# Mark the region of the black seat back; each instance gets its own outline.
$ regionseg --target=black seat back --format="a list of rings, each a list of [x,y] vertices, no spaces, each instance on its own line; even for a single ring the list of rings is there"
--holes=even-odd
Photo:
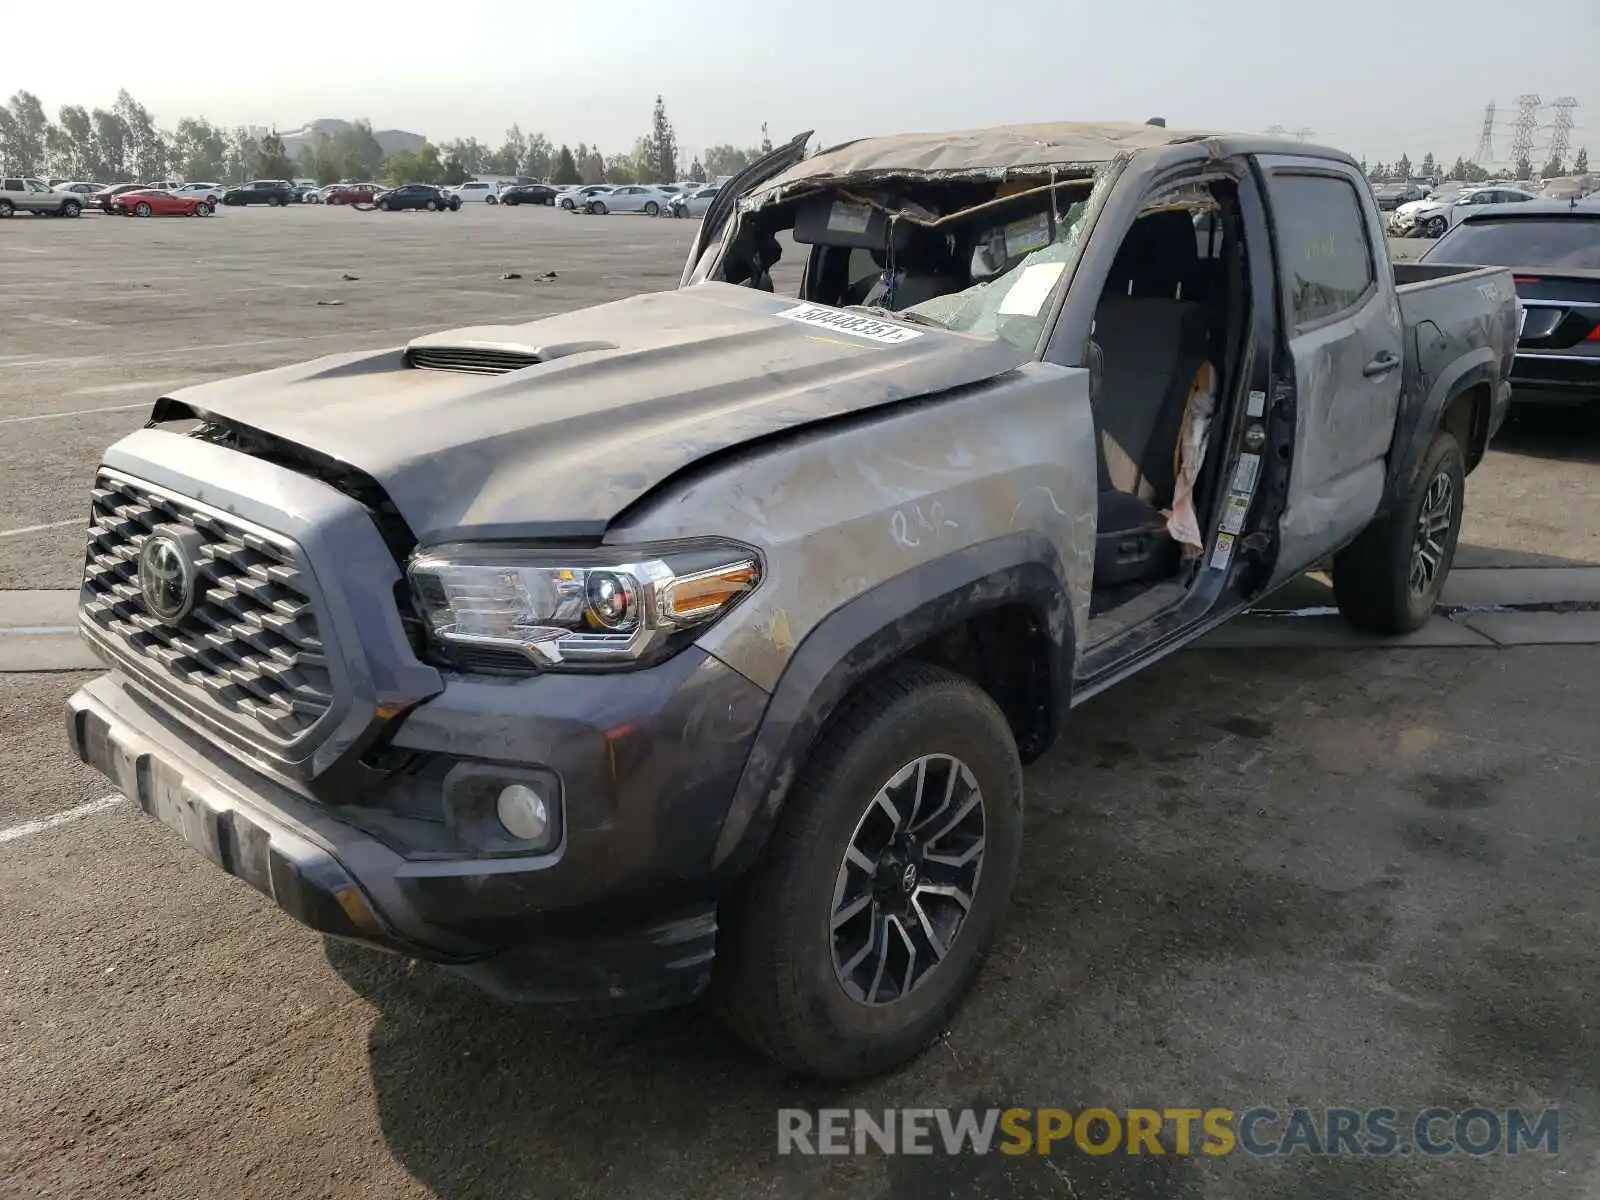
[[[1100,438],[1100,488],[1125,492],[1162,506],[1170,503],[1175,485],[1174,455],[1189,390],[1209,351],[1208,310],[1193,297],[1201,285],[1201,267],[1193,219],[1187,211],[1156,212],[1136,222],[1119,250],[1096,313],[1094,339],[1101,351],[1102,375],[1096,415]]]

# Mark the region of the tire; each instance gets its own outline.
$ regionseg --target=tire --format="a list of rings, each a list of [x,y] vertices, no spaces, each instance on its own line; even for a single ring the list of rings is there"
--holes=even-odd
[[[379,210],[387,212],[392,210],[391,204],[386,200],[382,201],[379,201],[376,206]]]
[[[81,204],[74,200],[69,200],[64,202],[60,210],[61,215],[67,218],[72,219],[79,217],[81,210]]]
[[[213,206],[208,202],[200,202],[196,208],[196,214],[201,217],[209,217],[213,215]]]
[[[659,216],[660,209],[658,203],[648,201],[644,207],[644,214],[650,217],[655,217]]]
[[[593,214],[604,216],[609,214],[609,210],[606,204],[600,201],[594,201],[590,207]]]
[[[1423,227],[1424,235],[1433,239],[1437,239],[1443,236],[1448,230],[1448,220],[1442,216],[1437,216],[1428,220]]]
[[[1464,453],[1453,434],[1440,431],[1430,445],[1410,491],[1388,516],[1373,523],[1333,559],[1333,578],[1336,601],[1341,612],[1357,629],[1389,637],[1416,631],[1429,620],[1448,574],[1460,534],[1465,486]],[[1441,498],[1449,506],[1442,514],[1438,508]]]
[[[569,199],[563,199],[559,201],[559,206],[569,211],[575,211],[575,203]]]
[[[794,1071],[835,1080],[855,1079],[887,1070],[912,1058],[946,1030],[995,940],[1016,876],[1023,832],[1023,792],[1020,762],[1010,729],[998,706],[971,681],[941,668],[905,660],[872,677],[844,700],[812,747],[762,856],[725,905],[709,998],[714,1011],[736,1037]],[[881,906],[848,851],[899,826],[922,829],[945,822],[944,802],[975,784],[982,852],[967,882],[971,904],[961,918],[957,901],[921,892],[928,884],[907,864],[929,865],[914,849],[904,861],[882,846],[874,888],[883,889]],[[922,958],[934,965],[920,976],[904,950],[907,922],[924,937],[916,912],[926,912],[947,945],[941,958],[924,942]],[[909,770],[890,800],[905,809],[923,780],[934,816],[917,821],[915,804],[901,822],[892,822],[877,797]],[[974,808],[965,804],[960,821],[926,836],[925,843],[957,849],[973,828]],[[871,947],[880,944],[895,952],[894,984]],[[903,995],[892,994],[907,977],[914,981]],[[952,761],[967,769],[952,780]]]
[[[278,196],[269,196],[266,201],[267,206],[272,207],[279,207],[281,202]]]
[[[485,201],[486,205],[496,205],[499,201],[493,196],[486,196]]]
[[[0,199],[0,219],[10,218],[14,215],[15,209],[13,202],[8,200]]]
[[[140,202],[135,205],[134,213],[141,218],[146,218],[152,216],[152,210],[150,205],[146,202]]]
[[[438,211],[439,205],[435,200],[430,199],[425,202],[424,206],[427,211],[431,212]]]

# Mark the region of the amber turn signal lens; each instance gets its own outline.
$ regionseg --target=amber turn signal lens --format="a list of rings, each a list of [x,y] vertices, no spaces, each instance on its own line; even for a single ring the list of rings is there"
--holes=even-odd
[[[691,623],[711,616],[754,587],[759,577],[757,565],[749,560],[676,580],[665,587],[663,598],[664,615],[677,623]]]

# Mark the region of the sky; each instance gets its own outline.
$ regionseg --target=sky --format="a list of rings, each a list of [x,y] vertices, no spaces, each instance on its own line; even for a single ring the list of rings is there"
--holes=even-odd
[[[100,0],[11,6],[0,29],[0,101],[22,88],[38,94],[52,114],[66,102],[108,107],[124,86],[169,129],[182,115],[292,130],[317,117],[360,117],[441,140],[470,135],[495,145],[512,122],[562,142],[622,152],[647,131],[653,100],[661,93],[683,148],[758,143],[765,121],[775,142],[812,128],[825,145],[864,135],[1049,120],[1167,118],[1169,126],[1260,131],[1276,124],[1374,161],[1473,154],[1487,102],[1497,101],[1496,158],[1507,159],[1517,94],[1577,98],[1575,148],[1591,137],[1600,154],[1600,0],[1539,0],[1534,21],[1500,0],[1023,0],[976,5],[955,1],[816,0],[794,5],[732,0],[448,0],[384,0],[158,7]]]

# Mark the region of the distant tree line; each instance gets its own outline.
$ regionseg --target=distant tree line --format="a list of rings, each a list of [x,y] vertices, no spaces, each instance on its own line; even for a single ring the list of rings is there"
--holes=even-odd
[[[702,180],[735,173],[773,148],[763,124],[761,144],[743,149],[729,144],[713,146],[685,165],[662,98],[657,96],[647,134],[637,139],[630,150],[610,155],[586,143],[555,145],[543,132],[526,133],[514,123],[496,148],[472,138],[423,144],[419,149],[386,156],[369,121],[360,120],[336,134],[320,132],[292,159],[276,130],[259,137],[244,128],[218,126],[201,117],[184,117],[170,130],[159,129],[147,109],[123,89],[110,109],[63,106],[53,121],[35,94],[18,90],[0,110],[0,165],[9,171],[108,183],[180,177],[186,180],[240,181],[250,178],[313,178],[320,184],[348,181],[419,182],[452,185],[479,174],[523,176],[560,184],[597,183],[665,183],[682,178]]]
[[[1493,172],[1473,161],[1458,157],[1448,170],[1441,170],[1433,154],[1429,152],[1415,169],[1408,155],[1403,155],[1392,164],[1380,162],[1369,167],[1364,159],[1361,165],[1371,182],[1399,182],[1417,178],[1426,179],[1436,185],[1447,180],[1468,183],[1479,183],[1491,180],[1530,180],[1535,176],[1534,164],[1525,156],[1510,168],[1503,168]],[[1544,180],[1568,174],[1581,175],[1588,173],[1587,149],[1580,149],[1570,164],[1563,163],[1559,157],[1552,156],[1538,173]]]

